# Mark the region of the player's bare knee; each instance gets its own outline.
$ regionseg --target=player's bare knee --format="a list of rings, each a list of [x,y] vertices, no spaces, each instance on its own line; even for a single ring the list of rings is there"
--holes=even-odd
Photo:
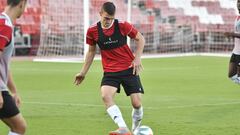
[[[142,102],[133,102],[132,104],[133,108],[138,109],[142,106],[141,103]]]
[[[21,126],[22,127],[20,127],[23,132],[25,133],[27,129],[27,125],[25,121],[24,122]]]
[[[113,103],[113,98],[111,96],[105,95],[101,97],[103,98],[102,99],[104,103],[106,106],[107,107],[111,106]]]
[[[113,97],[109,95],[102,95],[102,100],[105,102],[111,102],[113,99]]]
[[[27,125],[25,121],[24,121],[20,124],[18,124],[11,128],[11,131],[18,133],[22,135],[24,135],[26,131],[27,127]]]
[[[26,127],[14,127],[16,128],[12,128],[11,131],[15,133],[17,133],[21,135],[24,135],[26,131]]]
[[[142,103],[141,105],[141,100],[136,99],[132,99],[132,104],[133,108],[137,109],[141,107]]]

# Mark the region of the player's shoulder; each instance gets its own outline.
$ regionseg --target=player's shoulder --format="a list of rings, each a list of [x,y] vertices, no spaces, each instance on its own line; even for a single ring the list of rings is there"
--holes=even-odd
[[[87,35],[88,37],[91,36],[96,35],[97,31],[98,33],[97,23],[93,23],[95,24],[90,25],[87,31]]]
[[[95,23],[89,26],[88,30],[91,30],[89,31],[93,30],[97,30],[97,24],[98,22]]]
[[[118,23],[120,24],[124,24],[123,25],[127,23],[128,23],[128,22],[124,20],[118,19]]]
[[[7,23],[7,20],[3,19],[0,18],[0,29],[1,31],[10,32],[11,33],[12,32],[12,28],[10,24]]]
[[[7,20],[3,19],[0,18],[0,26],[4,26],[5,25],[5,21]]]
[[[124,24],[126,21],[125,20],[117,19],[119,24]]]
[[[12,30],[13,32],[12,28],[11,24],[12,23],[8,22],[8,18],[7,20],[6,17],[1,14],[0,15],[0,34],[3,35],[4,35],[10,39],[12,34]]]
[[[11,28],[12,26],[11,22],[9,22],[9,21],[5,15],[1,14],[0,15],[0,26],[5,26]]]
[[[118,24],[123,27],[126,27],[127,25],[127,27],[132,25],[132,24],[126,21],[122,20],[118,20]]]

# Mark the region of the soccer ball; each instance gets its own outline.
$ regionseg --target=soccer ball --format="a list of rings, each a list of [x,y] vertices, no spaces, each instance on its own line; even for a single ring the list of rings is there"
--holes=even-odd
[[[133,134],[136,135],[153,135],[153,131],[152,130],[149,126],[143,126],[145,125],[141,126],[135,130]]]

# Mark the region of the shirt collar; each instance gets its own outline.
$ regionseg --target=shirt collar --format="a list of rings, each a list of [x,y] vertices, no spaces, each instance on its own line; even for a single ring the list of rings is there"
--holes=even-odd
[[[12,20],[10,18],[4,11],[2,14],[3,15],[7,18],[11,25],[12,27],[13,25]]]
[[[113,20],[111,24],[108,28],[102,27],[102,29],[110,29],[113,25],[115,20]]]

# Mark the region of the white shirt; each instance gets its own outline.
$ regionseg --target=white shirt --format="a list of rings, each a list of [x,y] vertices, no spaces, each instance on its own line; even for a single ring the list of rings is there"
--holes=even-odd
[[[234,48],[232,52],[233,53],[239,55],[240,55],[240,38],[235,38]],[[240,34],[240,16],[237,16],[235,20],[234,31],[236,33]]]
[[[4,25],[3,23],[2,27],[10,27],[12,30],[11,29],[12,33],[12,34],[10,38],[7,38],[9,41],[8,45],[3,49],[3,52],[0,58],[0,68],[1,66],[0,71],[0,91],[8,91],[8,87],[7,86],[9,70],[10,62],[10,58],[11,58],[14,47],[14,42],[13,29],[13,25],[11,21],[11,20],[7,14],[3,13],[1,13],[0,16],[0,20],[4,20]],[[4,36],[3,34],[2,36]]]

